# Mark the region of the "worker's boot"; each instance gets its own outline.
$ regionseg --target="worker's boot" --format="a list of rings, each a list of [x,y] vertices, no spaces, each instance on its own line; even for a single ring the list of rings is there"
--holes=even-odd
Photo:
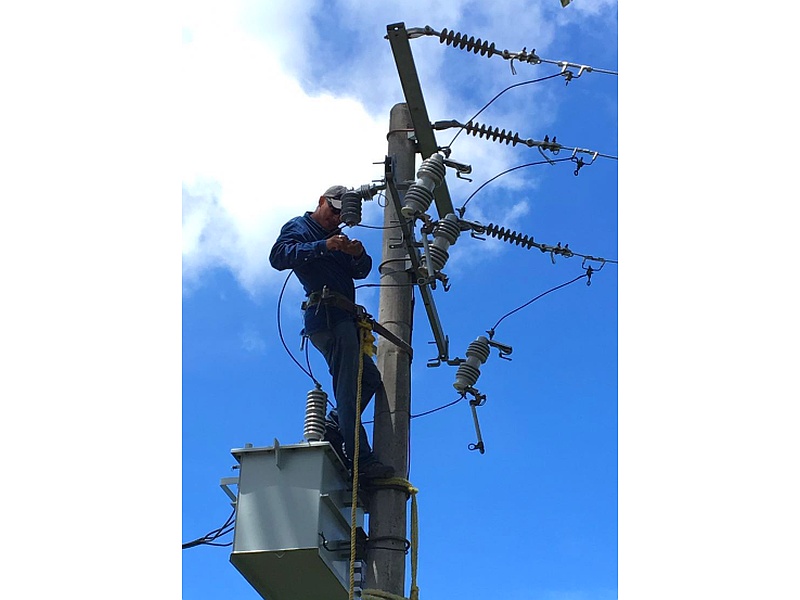
[[[351,462],[347,457],[344,450],[344,440],[341,432],[336,425],[329,421],[326,421],[323,441],[328,441],[337,455],[345,466],[349,469],[351,468]]]

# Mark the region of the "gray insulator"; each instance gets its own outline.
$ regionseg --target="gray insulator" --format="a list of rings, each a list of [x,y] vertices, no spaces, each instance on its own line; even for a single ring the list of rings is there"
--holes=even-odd
[[[362,214],[362,198],[357,191],[347,191],[342,196],[341,221],[350,227],[358,224],[361,222]]]
[[[421,179],[430,179],[433,183],[433,187],[440,185],[444,180],[446,172],[446,168],[444,164],[444,159],[442,155],[436,153],[423,161],[417,173],[417,177]]]
[[[466,354],[467,358],[464,362],[459,365],[456,375],[456,379],[453,385],[456,390],[462,392],[476,383],[480,374],[480,365],[484,363],[488,359],[490,352],[488,340],[485,336],[479,336],[476,340],[469,344]]]
[[[426,264],[430,264],[435,272],[440,271],[445,265],[449,257],[448,250],[451,244],[455,244],[460,234],[459,218],[453,213],[448,213],[443,220],[439,221],[434,231],[434,242],[428,249],[428,254],[425,258]]]
[[[425,213],[433,200],[434,196],[432,189],[428,189],[418,182],[416,182],[410,186],[405,195],[404,200],[404,205],[401,209],[403,216],[410,218],[420,214]]]
[[[325,391],[319,388],[308,391],[303,435],[306,441],[320,441],[324,438],[325,430],[325,422],[327,399],[327,395]]]
[[[449,253],[444,249],[435,245],[435,243],[428,247],[428,253],[423,258],[423,263],[427,269],[428,264],[432,267],[434,273],[441,271],[449,258]]]
[[[401,211],[403,215],[409,218],[425,212],[433,200],[433,190],[444,181],[446,170],[443,157],[437,153],[424,160],[417,173],[418,178],[409,188],[405,195],[403,207]]]
[[[368,184],[363,184],[356,190],[359,197],[365,200],[371,200],[372,198],[377,192],[376,186]]]

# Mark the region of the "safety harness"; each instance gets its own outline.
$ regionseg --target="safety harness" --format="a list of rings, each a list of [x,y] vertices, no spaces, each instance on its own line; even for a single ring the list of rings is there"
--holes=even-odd
[[[370,323],[372,330],[392,343],[399,348],[407,353],[413,359],[413,350],[411,346],[403,340],[398,337],[375,320],[366,310],[363,306],[356,304],[341,294],[331,290],[326,286],[319,292],[312,292],[300,307],[305,311],[309,308],[325,306],[332,306],[344,311],[354,316],[357,321],[366,321]]]

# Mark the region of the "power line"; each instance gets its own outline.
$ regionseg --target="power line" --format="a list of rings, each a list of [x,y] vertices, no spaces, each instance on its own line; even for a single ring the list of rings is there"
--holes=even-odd
[[[553,292],[572,284],[581,279],[587,277],[591,278],[591,266],[589,271],[565,283],[559,285],[542,293],[520,306],[502,316],[488,332],[492,338],[496,329],[503,320],[528,306],[532,303]]]
[[[497,99],[506,92],[512,89],[529,84],[538,83],[561,76],[561,73],[552,75],[532,80],[530,80],[514,84],[504,89],[496,95],[487,103],[474,115],[467,122],[472,122],[476,118]],[[463,129],[461,129],[456,134],[446,148],[450,148]]]
[[[501,172],[491,178],[479,186],[465,201],[461,208],[457,209],[460,217],[463,217],[464,212],[467,205],[473,197],[487,185],[502,176],[516,170],[533,166],[558,163],[559,162],[570,161],[573,159],[571,158],[553,159],[547,159],[543,161],[537,161],[516,166]]]

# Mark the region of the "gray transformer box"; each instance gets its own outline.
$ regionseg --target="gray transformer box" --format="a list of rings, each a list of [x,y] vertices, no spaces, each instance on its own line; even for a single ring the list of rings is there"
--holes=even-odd
[[[311,442],[282,446],[276,439],[273,447],[235,449],[230,451],[240,464],[233,545],[230,561],[264,600],[347,600],[349,593],[350,524],[352,501],[352,488],[347,470],[327,442]],[[356,525],[363,528],[363,503],[358,503]]]

